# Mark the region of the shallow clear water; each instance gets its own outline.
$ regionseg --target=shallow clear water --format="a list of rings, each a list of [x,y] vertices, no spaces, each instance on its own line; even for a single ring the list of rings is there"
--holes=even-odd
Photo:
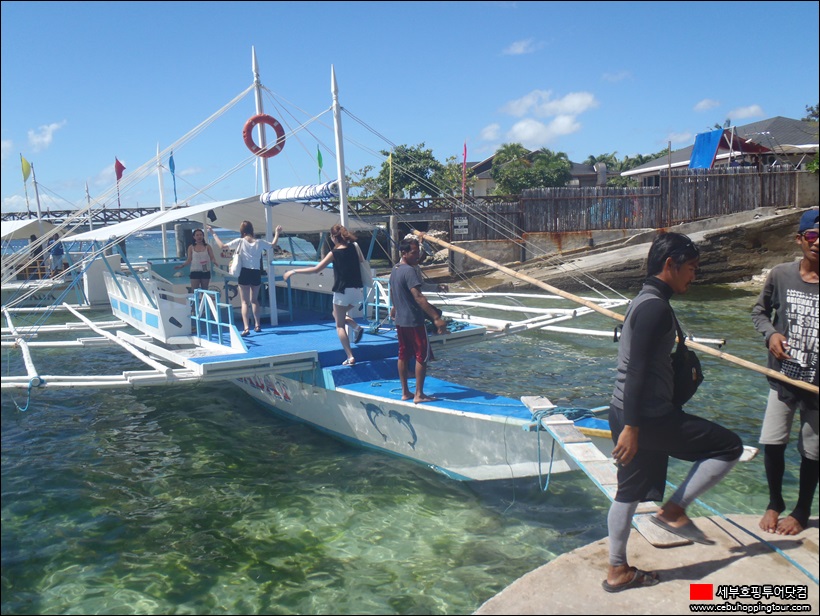
[[[174,613],[179,614],[468,614],[520,576],[563,553],[606,536],[607,499],[579,473],[553,476],[545,493],[536,480],[487,484],[460,484],[420,466],[347,446],[308,428],[275,418],[227,383],[129,390],[35,391],[26,411],[23,394],[2,393],[2,614]],[[612,388],[616,345],[608,338],[589,339],[537,332],[453,351],[432,364],[431,374],[511,396],[545,395],[560,405],[596,407],[607,403]],[[696,335],[728,338],[727,352],[757,363],[764,361],[765,349],[748,316],[755,293],[728,287],[696,288],[673,304],[685,328]],[[701,354],[707,380],[687,408],[736,429],[747,444],[756,444],[768,386],[762,375]],[[703,500],[721,513],[759,513],[767,503],[761,458],[739,466]],[[115,360],[108,349],[84,350],[80,366],[67,351],[52,351],[42,359],[52,373],[128,369],[131,360]],[[794,501],[798,456],[790,446],[785,491]],[[677,484],[687,466],[673,464],[669,480]],[[588,323],[609,329],[613,322],[595,314]],[[3,373],[16,361],[14,354],[3,353]]]

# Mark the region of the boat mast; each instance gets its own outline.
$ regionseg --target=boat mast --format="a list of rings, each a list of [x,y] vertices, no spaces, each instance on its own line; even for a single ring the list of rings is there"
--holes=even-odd
[[[332,64],[331,69],[331,80],[332,104],[334,121],[337,168],[337,179],[340,201],[339,208],[342,226],[347,227],[348,211],[347,188],[345,176],[345,169],[343,143],[340,107],[338,100],[338,88],[334,68]]]
[[[271,326],[278,325],[278,312],[276,299],[274,267],[269,264],[268,283],[270,314]],[[264,114],[263,107],[261,85],[255,48],[252,46],[252,67],[254,79],[256,114]],[[262,193],[270,192],[267,158],[257,157],[258,168],[261,173]],[[273,237],[273,230],[272,207],[264,207],[266,226],[266,240],[271,243]],[[260,148],[264,150],[266,146],[265,122],[259,122],[257,126]],[[270,254],[268,261],[272,261],[274,255]]]
[[[157,169],[160,200],[160,211],[163,212],[165,211],[164,195],[163,176],[161,161],[159,144],[157,144]],[[164,222],[161,226],[162,242],[163,258],[168,258],[167,249],[166,226]]]

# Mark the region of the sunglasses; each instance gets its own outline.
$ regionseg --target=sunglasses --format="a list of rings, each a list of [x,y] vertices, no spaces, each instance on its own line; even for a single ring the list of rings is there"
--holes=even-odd
[[[816,230],[809,230],[802,233],[801,235],[805,241],[809,243],[813,243],[818,240],[818,237],[820,237],[820,231]]]

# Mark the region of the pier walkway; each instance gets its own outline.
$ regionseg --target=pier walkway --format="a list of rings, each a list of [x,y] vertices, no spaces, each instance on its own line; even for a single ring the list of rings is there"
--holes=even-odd
[[[634,528],[629,543],[630,564],[643,570],[658,572],[661,581],[658,585],[612,593],[603,590],[601,583],[605,578],[608,558],[608,542],[606,538],[563,555],[525,575],[483,604],[474,615],[545,614],[665,614],[673,615],[712,611],[754,614],[791,612],[818,614],[820,602],[818,596],[818,518],[811,518],[808,529],[796,536],[779,536],[763,532],[758,527],[759,515],[730,515],[695,519],[697,526],[718,543],[712,546],[694,544],[660,549],[652,546]],[[805,592],[805,598],[785,599],[785,593]],[[720,597],[724,589],[732,594]],[[698,598],[712,593],[712,599]]]

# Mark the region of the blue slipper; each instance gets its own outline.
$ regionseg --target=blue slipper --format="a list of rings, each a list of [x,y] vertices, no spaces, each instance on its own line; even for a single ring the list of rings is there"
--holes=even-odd
[[[615,593],[632,588],[647,587],[653,586],[659,583],[659,579],[655,574],[643,571],[635,567],[632,579],[624,584],[614,585],[609,584],[605,579],[602,583],[602,586],[605,591],[611,593]]]
[[[705,545],[715,545],[715,541],[707,538],[703,532],[695,526],[691,520],[681,527],[674,527],[664,521],[658,517],[653,515],[648,518],[656,525],[673,534],[693,542]]]

